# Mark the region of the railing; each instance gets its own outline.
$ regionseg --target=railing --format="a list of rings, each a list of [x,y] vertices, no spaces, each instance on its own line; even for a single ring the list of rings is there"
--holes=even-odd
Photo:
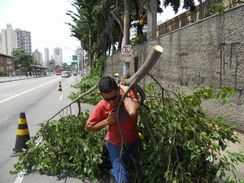
[[[209,16],[209,14],[208,10],[210,6],[218,2],[218,0],[206,0],[206,1],[199,5],[198,5],[194,11],[188,11],[183,13],[168,21],[163,23],[158,26],[157,36],[159,36],[170,32],[190,24],[207,17]],[[223,1],[225,9],[228,9],[233,7],[239,4],[244,3],[244,0],[226,0],[228,1]]]

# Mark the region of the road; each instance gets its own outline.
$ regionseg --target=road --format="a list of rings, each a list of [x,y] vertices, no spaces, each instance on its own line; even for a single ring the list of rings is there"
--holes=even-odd
[[[20,177],[16,177],[16,175],[10,175],[9,171],[12,169],[17,159],[16,157],[12,157],[16,139],[16,131],[18,127],[18,121],[21,112],[25,112],[30,136],[34,136],[38,130],[41,123],[47,120],[55,114],[62,108],[71,102],[71,100],[67,98],[71,92],[77,90],[70,86],[80,81],[80,76],[72,76],[69,78],[62,78],[59,76],[49,76],[47,77],[37,78],[1,83],[0,84],[0,140],[1,138],[0,147],[0,183],[13,183],[42,182],[56,182],[56,177],[41,176],[33,174],[29,176]],[[61,82],[62,92],[58,91],[59,81]],[[73,180],[72,183],[78,180]],[[53,181],[49,180],[53,178]],[[75,104],[74,108],[76,108]]]

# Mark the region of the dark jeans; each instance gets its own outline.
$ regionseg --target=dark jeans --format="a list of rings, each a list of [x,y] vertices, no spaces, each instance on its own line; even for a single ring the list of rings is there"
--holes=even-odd
[[[135,140],[133,143],[129,144],[126,145],[122,154],[122,158],[120,160],[120,153],[121,147],[119,146],[114,145],[106,141],[106,147],[108,151],[110,160],[112,165],[112,175],[115,177],[116,183],[128,183],[130,182],[128,170],[126,166],[127,162],[132,161],[133,161],[133,159],[138,152],[139,142],[139,140]]]

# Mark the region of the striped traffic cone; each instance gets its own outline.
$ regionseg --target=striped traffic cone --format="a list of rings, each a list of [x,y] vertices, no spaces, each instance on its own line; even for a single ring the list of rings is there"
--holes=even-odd
[[[31,139],[30,138],[28,127],[26,119],[26,116],[24,112],[22,112],[21,111],[20,116],[18,123],[18,128],[16,132],[16,141],[14,150],[16,154],[17,153],[22,152],[23,149],[27,149],[27,145],[26,142]]]
[[[60,83],[59,81],[59,86],[58,91],[62,91],[61,81]]]

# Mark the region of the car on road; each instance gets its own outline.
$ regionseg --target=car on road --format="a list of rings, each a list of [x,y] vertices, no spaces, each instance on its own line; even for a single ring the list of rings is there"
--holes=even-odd
[[[69,78],[71,76],[71,72],[69,71],[63,71],[61,77],[64,78]]]
[[[62,74],[62,70],[60,69],[56,69],[55,72],[56,75],[61,75]]]

